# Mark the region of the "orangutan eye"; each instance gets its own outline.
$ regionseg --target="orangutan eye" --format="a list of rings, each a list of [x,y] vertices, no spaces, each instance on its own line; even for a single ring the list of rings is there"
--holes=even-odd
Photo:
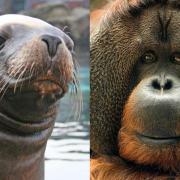
[[[180,53],[178,52],[177,52],[173,53],[173,55],[171,56],[171,60],[172,62],[180,65]]]
[[[6,41],[6,39],[4,37],[0,36],[0,49],[2,49],[3,48]]]
[[[141,57],[142,63],[143,63],[147,64],[152,63],[157,61],[157,58],[154,52],[153,51],[149,51],[147,52]]]

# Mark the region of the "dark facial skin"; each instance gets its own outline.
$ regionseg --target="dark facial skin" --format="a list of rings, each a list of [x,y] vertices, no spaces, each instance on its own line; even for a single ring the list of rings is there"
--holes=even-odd
[[[175,169],[179,172],[179,160],[180,130],[180,71],[179,51],[180,34],[179,30],[176,26],[180,21],[176,16],[179,16],[179,12],[170,8],[156,6],[145,11],[141,14],[140,18],[137,18],[137,28],[135,37],[140,41],[139,47],[141,48],[134,70],[134,76],[131,83],[132,85],[131,93],[126,104],[124,112],[124,116],[122,119],[122,127],[118,137],[124,142],[127,141],[126,146],[120,144],[120,153],[124,157],[130,160],[134,160],[139,164],[149,165],[150,164],[154,164],[165,169]],[[139,146],[144,145],[147,151],[138,150],[138,147],[133,147],[134,150],[139,156],[134,155],[129,158],[128,142],[131,141],[124,138],[125,134],[130,135]],[[140,159],[143,155],[147,154],[148,158]],[[162,158],[170,164],[168,165],[162,162]],[[143,31],[144,27],[147,31]]]
[[[135,90],[133,90],[131,95],[134,100],[134,106],[133,110],[135,115],[139,120],[139,126],[142,122],[142,131],[141,131],[144,135],[158,137],[160,138],[167,137],[167,138],[180,136],[180,129],[177,129],[179,122],[180,89],[180,60],[179,62],[180,54],[179,46],[180,38],[179,40],[180,35],[179,28],[176,28],[176,26],[180,21],[175,18],[180,14],[176,11],[172,11],[163,7],[161,8],[156,8],[145,11],[141,17],[138,30],[138,37],[141,41],[141,50],[136,67],[135,68],[134,85]],[[150,27],[149,31],[143,32],[142,25],[146,30]],[[150,11],[154,15],[148,15]],[[161,36],[164,32],[164,37]]]

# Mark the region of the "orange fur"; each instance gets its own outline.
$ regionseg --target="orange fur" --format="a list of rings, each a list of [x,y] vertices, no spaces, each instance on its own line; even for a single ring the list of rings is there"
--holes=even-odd
[[[94,11],[90,14],[90,23],[91,21],[90,26],[90,32],[92,32],[92,30],[96,27],[104,13],[105,13],[103,9],[99,9]]]
[[[111,15],[117,12],[118,12],[122,14],[127,14],[127,13],[130,8],[131,7],[135,7],[139,5],[142,1],[143,0],[114,0],[112,1],[101,8],[99,9],[97,9],[91,12],[90,17],[90,32],[92,33],[94,29],[95,29],[105,22],[107,18],[113,16]],[[98,27],[97,29],[99,29]]]
[[[157,174],[148,172],[144,172],[140,170],[139,171],[135,171],[134,169],[129,167],[121,161],[119,157],[100,157],[102,158],[92,159],[91,162],[91,180],[166,180],[172,177],[165,174]],[[179,175],[177,178],[177,180],[180,178],[180,176]]]

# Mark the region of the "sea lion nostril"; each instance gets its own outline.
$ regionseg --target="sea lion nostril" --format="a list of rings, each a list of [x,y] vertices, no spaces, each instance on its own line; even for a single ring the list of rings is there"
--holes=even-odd
[[[59,38],[54,36],[48,35],[44,35],[41,37],[42,41],[44,41],[46,43],[48,50],[49,55],[50,57],[54,57],[55,56],[57,51],[58,45],[62,43],[62,40]]]

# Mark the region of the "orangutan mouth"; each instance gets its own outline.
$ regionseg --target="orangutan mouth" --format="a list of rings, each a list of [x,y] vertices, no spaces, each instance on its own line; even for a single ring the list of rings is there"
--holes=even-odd
[[[142,134],[137,134],[137,137],[142,141],[145,143],[150,144],[158,144],[156,145],[161,144],[168,144],[166,145],[171,144],[175,144],[180,143],[180,136],[176,136],[164,137],[153,136],[149,136]]]

